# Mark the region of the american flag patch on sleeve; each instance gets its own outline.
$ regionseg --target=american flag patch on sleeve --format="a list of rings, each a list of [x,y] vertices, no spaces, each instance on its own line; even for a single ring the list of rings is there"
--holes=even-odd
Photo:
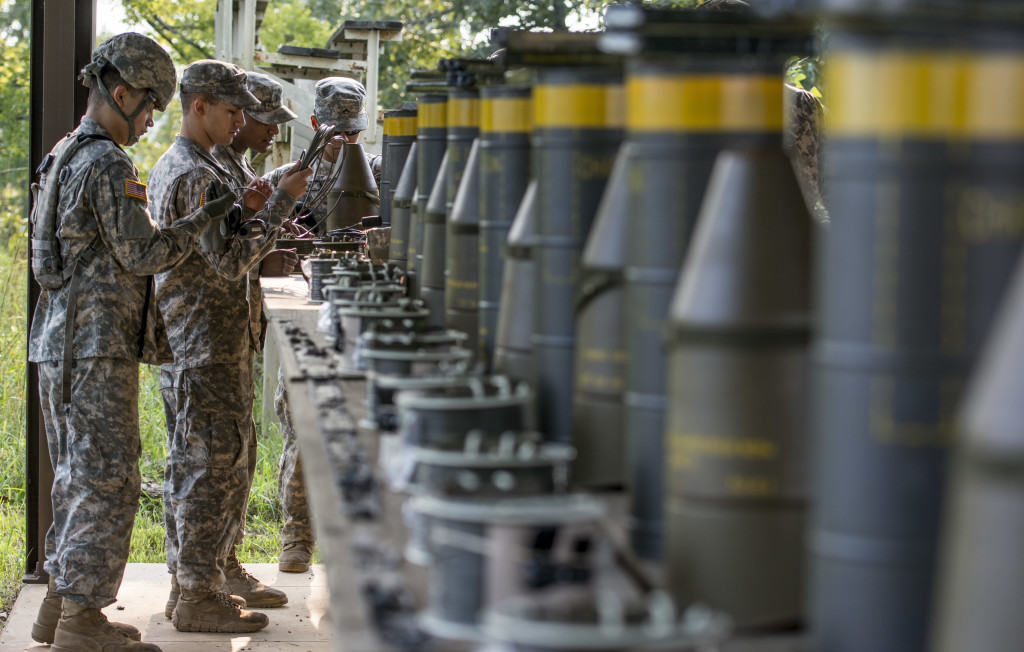
[[[147,186],[137,181],[129,179],[125,179],[125,195],[145,202],[148,201],[147,190]]]

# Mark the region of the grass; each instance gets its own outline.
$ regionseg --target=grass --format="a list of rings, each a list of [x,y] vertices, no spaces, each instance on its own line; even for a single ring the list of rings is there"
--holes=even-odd
[[[10,237],[6,251],[0,245],[0,412],[0,580],[0,626],[4,622],[21,586],[25,556],[25,459],[24,432],[26,328],[26,237]],[[166,450],[166,433],[157,368],[142,366],[140,370],[139,414],[142,451],[140,466],[144,488],[131,540],[130,563],[161,563],[165,561],[161,488]],[[266,437],[259,436],[258,465],[247,513],[247,535],[238,554],[242,563],[275,562],[279,553],[279,535],[283,515],[277,492],[277,466],[282,447],[282,438],[276,424],[271,424]],[[260,433],[262,409],[262,365],[257,363],[254,415]]]

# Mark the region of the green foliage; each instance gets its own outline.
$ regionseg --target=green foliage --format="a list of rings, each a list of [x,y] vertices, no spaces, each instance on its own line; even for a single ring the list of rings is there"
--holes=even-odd
[[[324,47],[328,39],[344,20],[401,20],[405,26],[401,41],[383,43],[381,50],[380,102],[382,106],[399,106],[404,94],[404,85],[410,70],[417,68],[435,68],[440,58],[458,56],[484,56],[489,53],[489,29],[500,26],[521,29],[572,29],[596,28],[608,0],[518,0],[511,2],[494,2],[490,0],[291,0],[279,0],[269,5],[261,26],[260,41],[265,50],[274,52],[282,44],[309,47]],[[214,11],[217,0],[123,0],[129,23],[148,25],[161,41],[171,49],[177,63],[184,65],[198,58],[212,56],[214,49]]]
[[[128,24],[148,24],[158,40],[172,51],[176,60],[183,65],[198,59],[214,58],[214,13],[217,0],[124,0],[123,4]]]
[[[281,45],[296,45],[312,47],[323,47],[334,31],[334,26],[328,22],[315,17],[305,0],[279,0],[269,5],[261,27],[260,41],[267,52],[276,52]]]
[[[27,233],[29,166],[29,118],[30,96],[29,81],[30,47],[29,32],[30,26],[29,3],[16,0],[0,0],[0,59],[5,62],[0,68],[0,142],[3,146],[0,150],[0,236],[5,240]]]
[[[786,72],[786,79],[790,84],[807,91],[814,95],[821,100],[823,96],[819,86],[819,72],[821,67],[821,63],[819,59],[814,57],[806,57],[802,58],[796,58],[789,62]]]

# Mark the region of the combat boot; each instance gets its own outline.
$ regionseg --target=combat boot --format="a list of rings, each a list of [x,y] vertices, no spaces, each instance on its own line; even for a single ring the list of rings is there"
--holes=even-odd
[[[312,547],[310,543],[303,541],[294,541],[283,544],[283,549],[279,558],[279,570],[284,572],[297,573],[301,573],[309,571],[312,554]]]
[[[52,644],[54,641],[55,631],[62,612],[62,597],[56,591],[55,579],[51,576],[49,580],[47,592],[41,604],[31,631],[32,639],[41,643]],[[109,624],[125,636],[137,641],[141,640],[141,632],[133,626],[125,623],[111,622]]]
[[[171,575],[171,590],[167,601],[165,604],[165,616],[168,620],[172,619],[174,608],[176,607],[180,594],[180,587],[175,576]],[[242,608],[247,606],[245,599],[236,595],[231,595],[230,598],[235,604]]]
[[[125,636],[107,620],[106,616],[99,609],[82,606],[70,600],[65,600],[62,606],[62,615],[56,627],[51,652],[162,652],[158,646],[133,640]]]
[[[246,600],[247,606],[252,607],[265,608],[280,607],[286,604],[288,600],[287,596],[283,591],[267,586],[246,571],[238,561],[233,551],[226,560],[224,571],[226,582],[225,590],[229,593],[240,596]]]
[[[263,629],[270,621],[265,614],[240,608],[225,592],[195,591],[182,588],[179,599],[173,613],[172,621],[176,629],[183,632],[249,633]]]

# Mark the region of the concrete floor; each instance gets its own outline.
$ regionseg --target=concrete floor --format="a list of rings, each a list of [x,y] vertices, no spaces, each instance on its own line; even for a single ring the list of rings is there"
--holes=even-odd
[[[144,641],[158,645],[165,652],[223,652],[287,650],[297,652],[327,652],[330,648],[329,626],[326,620],[328,594],[325,575],[321,566],[315,566],[310,572],[302,574],[279,573],[276,564],[245,564],[246,569],[266,583],[285,591],[289,597],[289,603],[283,608],[261,610],[271,619],[268,627],[258,633],[241,635],[221,634],[179,633],[164,616],[163,611],[170,585],[165,564],[129,564],[116,603],[104,609],[109,619],[132,624],[142,631]],[[30,637],[31,626],[46,589],[45,585],[24,585],[0,638],[0,652],[20,652],[24,650],[48,650],[49,646],[33,642]]]

